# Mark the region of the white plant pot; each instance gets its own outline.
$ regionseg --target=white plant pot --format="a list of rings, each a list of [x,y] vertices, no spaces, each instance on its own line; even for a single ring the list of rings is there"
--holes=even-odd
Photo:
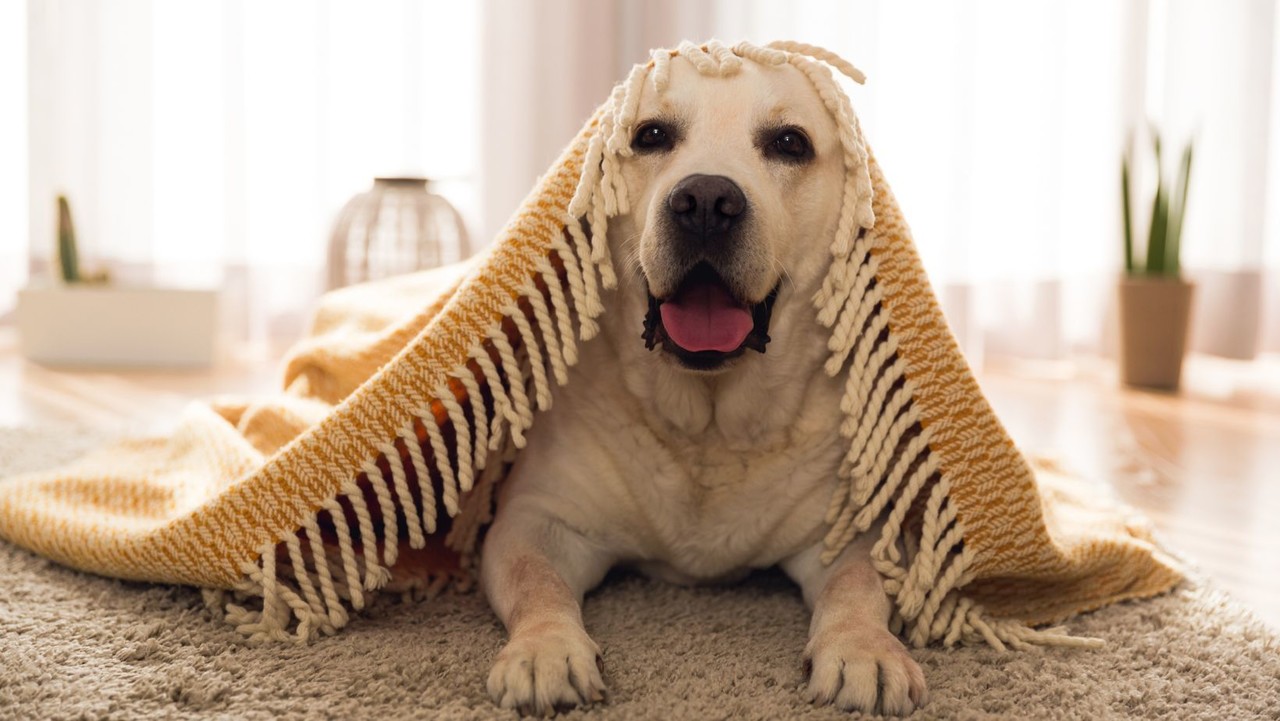
[[[28,287],[19,292],[16,314],[23,353],[31,361],[54,365],[152,367],[207,367],[213,363],[217,328],[217,291],[80,285]]]

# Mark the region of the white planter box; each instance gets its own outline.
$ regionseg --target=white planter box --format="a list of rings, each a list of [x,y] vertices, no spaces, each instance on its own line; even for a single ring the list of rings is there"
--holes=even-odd
[[[23,353],[29,359],[40,363],[83,366],[206,367],[213,363],[217,325],[217,291],[67,285],[25,288],[19,292],[16,314]]]

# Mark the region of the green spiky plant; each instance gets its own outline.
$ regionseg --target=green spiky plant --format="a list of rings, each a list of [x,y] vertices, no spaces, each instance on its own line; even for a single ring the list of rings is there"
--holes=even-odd
[[[57,199],[58,215],[58,261],[63,281],[69,284],[81,282],[82,278],[80,274],[78,249],[75,231],[68,199],[63,195],[59,195]]]
[[[1158,131],[1152,130],[1156,164],[1157,186],[1152,206],[1145,258],[1140,264],[1135,258],[1132,199],[1130,184],[1131,149],[1127,149],[1123,157],[1121,182],[1124,231],[1124,256],[1126,273],[1130,276],[1180,278],[1180,254],[1182,229],[1188,195],[1188,188],[1194,144],[1189,140],[1183,151],[1171,194],[1167,185],[1163,164],[1161,140]]]

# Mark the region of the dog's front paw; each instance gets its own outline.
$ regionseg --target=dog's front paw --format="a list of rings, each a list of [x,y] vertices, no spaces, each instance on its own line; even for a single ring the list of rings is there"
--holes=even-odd
[[[927,689],[923,673],[899,640],[885,629],[859,629],[833,628],[813,636],[806,649],[804,660],[809,679],[806,700],[819,705],[833,704],[842,710],[905,716],[927,703]]]
[[[524,714],[547,714],[554,711],[604,701],[605,688],[602,678],[599,648],[580,627],[570,624],[555,624],[529,629],[512,638],[498,655],[487,681],[487,691],[501,708],[515,709]]]

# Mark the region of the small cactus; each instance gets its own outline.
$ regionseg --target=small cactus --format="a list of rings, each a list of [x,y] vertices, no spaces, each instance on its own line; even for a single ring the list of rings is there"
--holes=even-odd
[[[57,196],[58,216],[58,258],[62,279],[67,283],[77,283],[81,281],[78,250],[75,231],[68,199],[63,195]]]

